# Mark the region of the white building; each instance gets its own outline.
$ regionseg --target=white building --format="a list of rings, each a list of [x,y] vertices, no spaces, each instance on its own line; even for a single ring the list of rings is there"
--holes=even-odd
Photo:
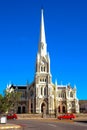
[[[79,103],[76,94],[76,87],[73,88],[69,85],[60,85],[56,83],[55,82],[55,86],[52,82],[52,77],[50,67],[50,57],[48,52],[47,51],[47,46],[45,32],[44,21],[43,10],[41,10],[41,21],[40,34],[39,45],[36,60],[36,70],[34,80],[32,84],[28,85],[28,84],[24,86],[18,86],[12,85],[12,86],[16,91],[20,91],[22,92],[22,96],[19,103],[18,104],[18,108],[17,112],[20,113],[42,113],[43,111],[43,107],[47,114],[48,113],[55,113],[55,111],[59,113],[68,113],[72,112],[79,113]]]

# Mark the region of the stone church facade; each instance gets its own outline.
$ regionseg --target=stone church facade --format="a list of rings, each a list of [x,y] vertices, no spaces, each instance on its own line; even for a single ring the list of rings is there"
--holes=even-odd
[[[75,113],[79,113],[79,102],[76,95],[76,86],[73,87],[73,88],[69,85],[58,85],[56,81],[54,85],[52,82],[52,77],[50,67],[50,57],[48,52],[47,51],[47,46],[45,32],[44,21],[43,10],[41,10],[41,21],[40,34],[39,45],[36,60],[36,73],[35,71],[34,81],[30,84],[26,84],[28,85],[22,86],[10,85],[10,88],[12,88],[16,91],[18,91],[22,93],[21,98],[18,102],[18,104],[16,108],[16,112],[19,113],[42,113],[44,109],[48,114],[51,113],[55,113],[55,111],[58,113],[69,113],[73,112]]]

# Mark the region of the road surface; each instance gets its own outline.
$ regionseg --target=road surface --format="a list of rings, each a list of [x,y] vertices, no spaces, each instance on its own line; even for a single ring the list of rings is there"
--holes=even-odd
[[[20,120],[9,120],[8,123],[17,124],[22,126],[22,130],[87,130],[87,123],[83,123],[75,122],[68,120],[62,120],[60,121],[56,119],[52,120],[53,119],[43,119],[45,120],[41,119],[42,120],[38,119],[30,119],[22,120],[24,119]]]

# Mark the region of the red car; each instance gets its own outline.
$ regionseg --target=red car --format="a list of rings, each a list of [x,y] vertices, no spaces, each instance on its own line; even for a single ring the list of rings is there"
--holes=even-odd
[[[8,114],[7,117],[7,119],[17,119],[18,118],[16,114]]]
[[[61,120],[62,119],[70,119],[70,120],[75,118],[76,116],[73,114],[64,114],[66,115],[61,115],[57,117],[57,118]]]

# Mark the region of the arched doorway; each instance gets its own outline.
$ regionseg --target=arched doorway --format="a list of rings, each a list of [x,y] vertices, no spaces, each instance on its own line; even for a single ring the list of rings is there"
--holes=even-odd
[[[25,106],[23,106],[22,109],[22,113],[25,113]]]
[[[33,113],[33,103],[31,103],[31,113]]]
[[[62,112],[65,113],[66,111],[65,110],[65,106],[62,107]]]
[[[60,105],[58,108],[58,113],[60,113]]]
[[[41,107],[41,111],[43,114],[43,108],[47,109],[45,108],[45,106],[46,108],[45,103],[42,103]]]
[[[19,105],[17,113],[20,114],[21,114],[21,107]]]

